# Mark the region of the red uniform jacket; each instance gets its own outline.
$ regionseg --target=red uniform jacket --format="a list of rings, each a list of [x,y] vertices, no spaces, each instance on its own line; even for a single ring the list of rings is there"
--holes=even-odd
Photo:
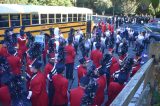
[[[17,50],[18,53],[17,54],[18,57],[22,60],[23,55],[21,50]]]
[[[60,74],[57,74],[53,76],[52,79],[55,90],[55,93],[53,99],[53,105],[62,105],[68,103],[67,91],[68,87],[68,80]]]
[[[27,49],[26,44],[26,37],[24,36],[20,36],[18,39],[19,50],[21,50],[22,54],[26,52]]]
[[[7,48],[2,46],[0,49],[0,56],[7,57],[9,55],[8,52]]]
[[[10,93],[8,87],[4,85],[5,86],[1,86],[0,89],[0,102],[2,105],[3,106],[11,106],[11,98]]]
[[[47,63],[45,67],[44,72],[45,78],[47,78],[47,75],[50,73],[54,66],[52,64],[48,63]]]
[[[67,45],[65,48],[66,55],[65,62],[66,64],[70,63],[74,63],[75,55],[76,54],[75,51],[74,47],[71,45]]]
[[[27,68],[26,73],[30,76],[32,76],[33,73],[30,71],[30,69],[29,65],[32,65],[34,61],[34,58],[32,61],[28,56],[27,61]]]
[[[116,82],[111,82],[108,88],[108,100],[106,104],[106,106],[109,106],[116,97],[121,91],[124,87],[124,85],[122,85]]]
[[[81,102],[85,92],[83,91],[85,90],[81,87],[77,87],[79,88],[72,89],[70,93],[70,106],[80,106],[81,104]]]
[[[107,76],[103,75],[99,77],[97,81],[98,83],[98,89],[96,93],[96,95],[94,99],[94,105],[102,106],[100,105],[103,103],[104,99],[104,91],[106,87],[106,77]]]
[[[32,64],[34,60],[31,60],[28,56],[27,58],[27,66],[25,67],[27,67],[26,71],[27,77],[31,78],[32,74],[33,74],[30,70],[29,64],[30,66]],[[31,80],[27,80],[26,87],[27,85],[27,89],[29,89],[30,81]]]
[[[114,57],[112,57],[112,64],[117,63],[118,63],[117,59]]]
[[[91,52],[91,56],[90,57],[93,62],[93,63],[96,67],[96,68],[100,66],[100,63],[102,59],[103,55],[101,51],[99,50],[94,50]]]
[[[131,76],[135,76],[134,75],[140,68],[141,67],[139,63],[137,66],[136,64],[136,66],[132,68],[132,72]]]
[[[122,55],[119,57],[119,60],[123,62],[124,58],[128,55],[126,54]]]
[[[106,30],[106,26],[103,22],[102,24],[102,32],[103,34]]]
[[[113,64],[110,66],[110,75],[112,76],[116,71],[120,70],[120,66],[118,62]],[[113,77],[110,77],[110,82],[112,82],[114,80]]]
[[[48,96],[46,90],[46,81],[44,76],[39,70],[38,73],[32,77],[31,81],[30,82],[30,91],[32,91],[31,102],[32,102],[32,106],[48,106]]]
[[[78,84],[80,80],[80,79],[87,74],[87,69],[85,68],[81,65],[80,65],[77,70],[78,70]]]
[[[16,75],[17,75],[21,74],[21,61],[19,57],[12,55],[11,55],[7,57],[8,62],[11,67],[11,72]]]

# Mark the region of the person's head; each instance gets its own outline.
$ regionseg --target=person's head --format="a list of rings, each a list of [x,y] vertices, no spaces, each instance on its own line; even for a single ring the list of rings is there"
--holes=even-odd
[[[120,35],[120,31],[119,32],[118,30],[117,35]]]
[[[79,61],[82,66],[86,67],[87,65],[86,59],[85,58],[81,58]]]
[[[54,33],[54,28],[49,28],[50,35],[52,35],[53,37]]]
[[[2,42],[1,40],[2,47],[5,47],[6,49],[7,45],[4,40]]]
[[[101,44],[97,42],[95,46],[96,46],[96,49],[100,49],[101,45]]]
[[[126,43],[126,39],[124,37],[122,40],[123,43]]]
[[[55,58],[54,57],[50,57],[49,59],[49,63],[50,63],[54,65],[55,61]]]
[[[80,81],[80,86],[84,88],[86,88],[89,83],[90,79],[86,76],[85,76],[81,78]]]
[[[24,31],[20,31],[20,36],[22,36],[26,33]]]
[[[71,38],[70,36],[68,39],[68,44],[72,44],[73,40],[72,36]]]
[[[8,52],[10,55],[14,55],[16,52],[16,50],[12,47],[8,47]]]
[[[25,26],[22,26],[21,29],[22,30],[24,31],[25,30]]]
[[[98,71],[97,75],[98,73],[98,76],[101,76],[105,74],[105,68],[101,67]]]
[[[64,72],[65,68],[65,67],[64,63],[60,62],[56,64],[56,70],[58,74],[62,74]]]
[[[36,60],[33,64],[29,66],[31,71],[31,72],[35,73],[39,71],[42,65],[42,62],[40,60]]]

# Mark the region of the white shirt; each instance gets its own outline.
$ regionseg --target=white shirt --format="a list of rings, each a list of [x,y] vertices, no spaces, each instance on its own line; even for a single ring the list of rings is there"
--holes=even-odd
[[[140,44],[142,44],[144,39],[144,36],[140,34],[139,33],[137,40]]]
[[[79,40],[81,36],[82,35],[78,34],[75,36],[75,42],[78,42],[79,44]]]
[[[109,30],[105,32],[106,36],[109,37],[110,35],[110,31]]]
[[[118,34],[116,37],[116,43],[120,43],[121,39],[120,35]]]
[[[104,47],[105,45],[105,43],[106,37],[101,37],[101,43]]]
[[[91,44],[91,43],[90,39],[87,39],[85,42],[84,46],[86,46],[84,47],[89,49]]]

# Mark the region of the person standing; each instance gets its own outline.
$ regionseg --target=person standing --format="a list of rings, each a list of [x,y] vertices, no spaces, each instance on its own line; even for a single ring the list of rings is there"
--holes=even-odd
[[[87,64],[86,66],[86,60],[87,59],[83,58],[79,60],[80,64],[80,65],[77,70],[78,72],[78,83],[79,83],[81,78],[84,76],[86,76],[87,72],[87,66],[86,68]]]
[[[118,50],[120,42],[121,42],[120,31],[117,32],[116,41],[116,51],[115,51],[118,55]]]
[[[93,62],[93,63],[96,67],[96,68],[100,66],[100,63],[103,57],[103,55],[101,51],[100,52],[100,47],[101,47],[100,43],[96,43],[96,50],[93,50],[91,53],[90,58]]]
[[[2,56],[6,58],[7,58],[9,54],[8,55],[7,45],[4,41],[0,42],[2,43],[2,47],[0,49],[0,56]]]
[[[11,68],[12,74],[16,75],[20,75],[21,73],[21,59],[18,57],[16,55],[17,52],[16,51],[13,47],[9,47],[8,52],[9,52],[9,56],[7,58],[9,64]]]
[[[59,62],[58,64],[57,62],[56,68],[57,74],[56,74],[53,76],[52,77],[53,85],[55,89],[53,99],[53,105],[56,106],[67,106],[68,104],[67,89],[68,91],[68,80],[62,75],[65,69],[65,65],[63,63]]]
[[[107,81],[105,74],[104,76],[105,71],[104,73],[104,68],[100,68],[97,73],[98,78],[97,79],[98,87],[95,98],[94,99],[94,105],[96,105],[101,106],[104,100],[104,97],[105,91],[107,87],[106,85]]]
[[[73,39],[72,38],[68,38],[68,44],[69,45],[65,46],[66,57],[65,58],[66,72],[66,78],[69,79],[73,79],[73,71],[74,65],[75,53],[76,55],[74,47],[72,45]]]
[[[81,102],[83,97],[85,94],[85,89],[89,82],[90,81],[88,77],[83,77],[80,79],[80,83],[78,87],[71,90],[70,93],[70,106],[81,106]]]
[[[48,99],[46,87],[46,81],[44,76],[43,73],[41,73],[40,69],[42,65],[42,62],[38,60],[34,62],[30,67],[30,69],[33,74],[31,78],[30,83],[28,94],[27,99],[31,99],[32,106],[48,106]]]

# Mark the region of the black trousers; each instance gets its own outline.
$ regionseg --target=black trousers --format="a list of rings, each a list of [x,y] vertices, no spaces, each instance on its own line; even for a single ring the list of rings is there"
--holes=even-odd
[[[119,43],[116,43],[116,53],[118,54]]]
[[[73,79],[73,75],[74,63],[69,63],[67,64],[66,65],[66,78],[69,79]]]

